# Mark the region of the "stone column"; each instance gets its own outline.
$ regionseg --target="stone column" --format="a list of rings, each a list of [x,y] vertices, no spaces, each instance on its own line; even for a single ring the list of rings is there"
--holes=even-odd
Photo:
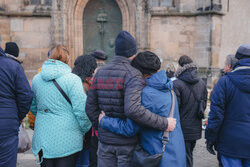
[[[137,3],[136,22],[137,22],[136,31],[136,38],[139,50],[145,50],[149,49],[149,41],[148,43],[149,35],[149,8],[148,4],[149,5],[147,0],[138,0]]]
[[[67,37],[67,18],[68,10],[65,4],[66,4],[65,1],[67,0],[55,0],[57,1],[53,1],[52,19],[51,23],[52,29],[51,33],[52,39],[52,44],[60,44],[68,46]]]

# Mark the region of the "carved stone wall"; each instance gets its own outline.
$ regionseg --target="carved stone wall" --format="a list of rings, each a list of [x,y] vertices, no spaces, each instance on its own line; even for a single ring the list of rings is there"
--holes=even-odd
[[[250,31],[249,15],[250,0],[244,0],[239,1],[229,0],[137,0],[116,0],[122,14],[123,29],[128,31],[136,38],[139,50],[151,50],[159,55],[163,62],[163,69],[168,62],[176,61],[182,54],[190,55],[201,68],[202,73],[204,77],[210,77],[217,74],[219,68],[223,67],[226,54],[233,53],[241,43],[249,43]],[[89,0],[0,0],[0,34],[3,41],[2,48],[8,40],[17,42],[20,48],[20,59],[24,61],[24,69],[30,81],[35,74],[37,70],[47,58],[47,52],[52,45],[59,44],[64,44],[69,48],[71,55],[71,66],[76,58],[84,52],[83,43],[83,15],[85,7]]]

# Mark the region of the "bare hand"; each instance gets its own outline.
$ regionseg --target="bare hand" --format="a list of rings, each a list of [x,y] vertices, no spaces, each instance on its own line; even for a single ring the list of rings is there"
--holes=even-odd
[[[98,121],[99,119],[99,124],[101,120],[105,115],[104,111],[101,111],[101,115],[100,113],[99,117]]]
[[[168,129],[166,131],[170,132],[174,130],[176,126],[176,119],[174,118],[167,118],[168,120]]]

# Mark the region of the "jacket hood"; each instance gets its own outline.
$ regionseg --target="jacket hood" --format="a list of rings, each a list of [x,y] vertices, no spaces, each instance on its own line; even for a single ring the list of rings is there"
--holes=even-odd
[[[171,90],[172,88],[173,90],[173,83],[167,76],[165,71],[163,70],[159,72],[158,72],[147,78],[145,80],[147,86],[154,88],[160,91],[166,92]]]
[[[250,93],[250,62],[250,58],[246,58],[248,59],[242,59],[238,62],[238,66],[231,72],[226,73],[226,74],[235,86],[239,89],[244,92]]]
[[[194,84],[198,82],[199,82],[200,79],[198,74],[197,67],[194,63],[189,63],[191,64],[187,64],[180,68],[176,71],[175,75],[177,78],[182,80],[190,84]]]
[[[71,73],[71,68],[66,64],[60,61],[56,60],[55,60],[50,59],[46,61],[43,65],[41,71],[41,75],[42,79],[46,81],[50,81],[54,79],[60,78],[62,76],[66,74]]]

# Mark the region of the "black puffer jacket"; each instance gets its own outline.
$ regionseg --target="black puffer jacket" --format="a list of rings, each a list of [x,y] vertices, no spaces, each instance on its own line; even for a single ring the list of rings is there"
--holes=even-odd
[[[98,118],[101,111],[105,112],[107,116],[113,117],[124,118],[128,117],[141,125],[148,126],[159,130],[163,130],[167,129],[168,125],[167,119],[163,117],[157,115],[144,108],[141,104],[141,92],[143,88],[143,81],[141,73],[130,65],[130,62],[128,58],[120,56],[115,56],[111,62],[107,65],[101,68],[96,74],[94,78],[93,83],[88,93],[87,101],[86,106],[86,112],[89,118],[95,127],[96,129],[98,126]],[[137,137],[128,138],[123,136],[117,135],[100,128],[98,130],[99,139],[102,143],[116,145],[126,145],[135,144],[137,141]]]
[[[205,107],[206,109],[207,91],[206,86],[202,79],[199,78],[198,73],[196,66],[192,63],[193,64],[188,64],[181,68],[177,70],[176,74],[177,80],[174,81],[174,89],[178,99],[178,101],[180,116],[182,129],[184,136],[185,140],[197,140],[201,138],[202,127],[202,123],[201,119],[198,115],[200,103],[195,99],[194,92],[199,100],[203,100],[204,105],[203,106],[205,111]],[[193,92],[191,90],[192,88]]]

